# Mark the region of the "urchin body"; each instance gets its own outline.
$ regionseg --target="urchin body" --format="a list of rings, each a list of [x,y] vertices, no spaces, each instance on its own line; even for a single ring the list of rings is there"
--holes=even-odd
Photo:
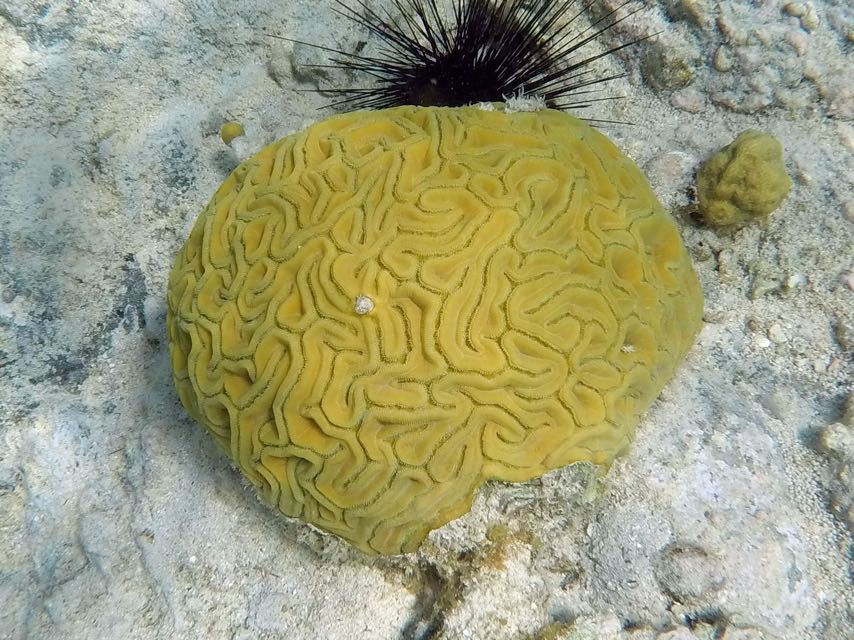
[[[315,45],[332,53],[332,64],[322,65],[342,68],[373,79],[372,85],[358,88],[332,87],[323,90],[343,96],[334,105],[352,109],[403,106],[461,106],[502,101],[510,97],[536,96],[550,108],[580,110],[613,97],[600,95],[601,85],[620,76],[598,74],[592,63],[639,41],[630,42],[599,52],[594,48],[601,34],[633,14],[612,10],[585,27],[578,26],[590,5],[573,0],[393,0],[395,13],[372,9],[360,0],[353,5],[337,0],[340,14],[368,31],[379,43],[377,55],[345,52]]]

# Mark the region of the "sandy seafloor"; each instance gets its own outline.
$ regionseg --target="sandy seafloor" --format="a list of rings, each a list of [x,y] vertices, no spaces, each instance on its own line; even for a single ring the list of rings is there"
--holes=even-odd
[[[264,35],[275,33],[350,49],[365,35],[333,14],[331,0],[265,1],[138,0],[48,1],[6,0],[0,4],[0,583],[0,638],[230,638],[727,639],[842,639],[854,637],[851,539],[854,472],[854,403],[851,392],[854,333],[854,13],[848,0],[797,3],[693,0],[631,3],[642,11],[603,37],[604,46],[661,30],[603,67],[628,73],[612,90],[628,97],[583,115],[632,121],[604,131],[647,172],[663,204],[675,213],[707,296],[703,331],[685,363],[640,424],[635,444],[602,481],[590,467],[576,465],[523,485],[486,485],[467,516],[431,534],[417,555],[371,559],[330,537],[266,511],[203,430],[186,416],[172,388],[164,329],[164,291],[170,263],[200,209],[240,158],[330,112],[316,110],[331,98],[305,91],[337,80],[299,64],[322,60],[315,52]],[[783,142],[794,191],[768,223],[729,234],[701,226],[689,212],[691,175],[702,160],[750,126],[774,134]],[[244,123],[247,135],[226,147],[216,131],[232,117]]]

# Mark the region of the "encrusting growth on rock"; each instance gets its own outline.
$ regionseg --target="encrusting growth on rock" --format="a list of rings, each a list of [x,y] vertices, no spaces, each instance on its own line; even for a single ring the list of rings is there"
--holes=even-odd
[[[697,175],[697,185],[700,213],[707,223],[717,226],[741,226],[749,222],[764,219],[780,206],[792,187],[792,182],[785,170],[782,145],[773,136],[750,128],[740,134],[733,142],[716,153],[702,166]]]
[[[220,129],[219,133],[222,140],[225,144],[230,144],[232,140],[245,134],[244,128],[239,122],[233,121],[225,122]]]

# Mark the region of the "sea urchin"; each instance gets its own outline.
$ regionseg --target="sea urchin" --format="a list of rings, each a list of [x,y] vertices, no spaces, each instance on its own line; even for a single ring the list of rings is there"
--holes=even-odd
[[[448,0],[448,6],[441,0],[391,0],[395,11],[371,9],[363,0],[354,0],[358,10],[338,0],[336,12],[366,29],[380,40],[380,47],[375,55],[352,53],[315,44],[303,43],[332,53],[331,64],[313,66],[337,68],[367,74],[375,79],[373,86],[326,89],[322,91],[342,96],[332,106],[346,106],[353,109],[376,109],[407,105],[426,106],[461,106],[483,102],[500,102],[511,96],[538,96],[549,108],[577,110],[609,97],[597,97],[599,84],[618,78],[621,74],[598,76],[590,65],[597,60],[637,42],[633,41],[600,52],[591,52],[589,46],[603,33],[638,10],[619,14],[625,3],[597,18],[585,28],[577,28],[579,19],[594,3],[574,0]]]

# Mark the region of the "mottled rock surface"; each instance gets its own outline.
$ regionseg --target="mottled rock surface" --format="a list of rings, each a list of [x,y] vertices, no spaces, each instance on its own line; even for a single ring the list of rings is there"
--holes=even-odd
[[[0,6],[0,256],[0,598],[3,638],[471,638],[843,640],[854,635],[849,567],[852,451],[850,400],[852,373],[854,189],[839,177],[854,173],[854,129],[851,120],[851,11],[849,2],[654,2],[606,37],[606,44],[664,28],[658,40],[678,50],[643,45],[608,68],[631,74],[612,89],[632,99],[602,105],[591,117],[631,121],[638,126],[609,126],[605,132],[649,174],[658,197],[676,214],[706,295],[705,327],[681,371],[641,422],[634,446],[604,479],[584,464],[559,470],[524,485],[487,484],[468,515],[432,533],[417,555],[373,560],[299,523],[281,519],[260,505],[207,435],[183,413],[172,386],[164,332],[164,291],[170,264],[200,209],[240,158],[327,113],[315,110],[329,98],[300,91],[340,79],[329,70],[304,70],[317,53],[263,35],[272,32],[351,49],[367,36],[335,18],[331,2],[17,2]],[[780,138],[795,187],[766,225],[724,234],[698,225],[691,215],[691,169],[749,126]],[[217,132],[226,121],[240,120],[247,134],[225,146]]]

